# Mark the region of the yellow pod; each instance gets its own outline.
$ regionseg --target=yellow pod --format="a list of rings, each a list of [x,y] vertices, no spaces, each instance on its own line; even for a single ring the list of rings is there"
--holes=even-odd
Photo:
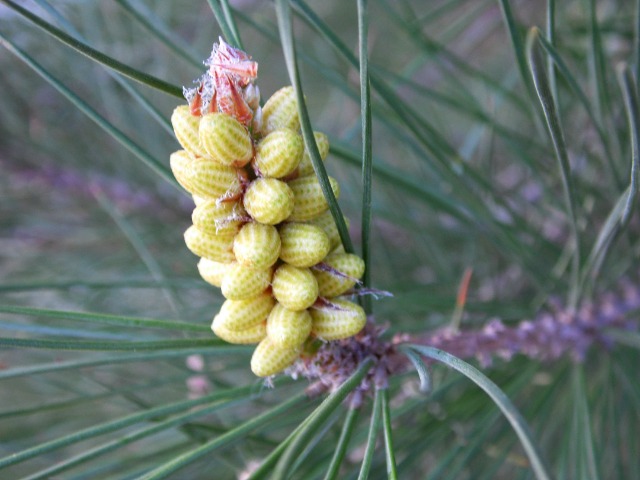
[[[211,329],[218,337],[227,342],[235,344],[251,344],[258,343],[267,336],[266,329],[266,324],[264,321],[245,329],[239,330],[233,330],[228,328],[221,319],[221,318],[218,314],[214,319],[212,323]]]
[[[316,217],[328,209],[328,205],[316,176],[306,176],[290,181],[289,185],[294,195],[294,208],[288,220],[294,222],[302,222],[310,220]],[[329,177],[330,184],[336,198],[339,196],[340,191],[338,182],[334,178]]]
[[[331,254],[343,253],[347,253],[342,243],[341,242],[338,246],[331,251]]]
[[[195,160],[196,157],[187,150],[180,150],[170,154],[170,167],[175,178],[182,187],[190,193],[192,190],[192,164]]]
[[[291,189],[285,182],[272,178],[258,178],[251,183],[244,194],[244,206],[249,215],[258,222],[270,225],[274,225],[281,222],[288,217],[294,210],[294,195]]]
[[[273,131],[284,128],[288,128],[295,131],[299,130],[300,127],[297,102],[295,92],[292,86],[282,88],[274,93],[267,101],[262,109],[262,132],[266,135]]]
[[[279,231],[282,247],[281,246],[280,258],[287,263],[296,267],[310,267],[322,261],[330,250],[330,242],[328,237],[321,227],[314,225],[298,223],[286,223],[280,227]]]
[[[199,136],[199,129],[201,117],[192,115],[188,105],[180,105],[174,109],[171,117],[171,121],[177,140],[184,149],[198,156],[208,156],[200,143]]]
[[[210,200],[210,199],[196,195],[192,195],[192,198],[196,207]]]
[[[234,262],[235,258],[233,251],[234,235],[212,235],[201,231],[194,226],[190,226],[184,233],[185,242],[190,251],[198,256],[206,258],[217,262],[226,263]]]
[[[266,328],[269,339],[278,347],[297,347],[302,345],[308,337],[311,331],[312,320],[311,316],[307,310],[297,311],[290,310],[280,304],[276,304],[269,315]]]
[[[228,269],[222,280],[221,287],[222,293],[225,298],[233,300],[241,300],[253,297],[265,291],[270,284],[273,273],[273,269],[270,267],[263,269],[259,269],[247,266],[237,263],[233,263]]]
[[[223,326],[226,330],[238,331],[247,329],[255,326],[266,320],[276,303],[271,294],[263,293],[258,296],[243,300],[227,300],[223,303],[217,316],[216,316],[218,324]]]
[[[236,169],[222,165],[215,161],[202,157],[196,157],[183,149],[182,151],[174,152],[170,157],[170,165],[173,173],[179,184],[196,197],[217,199],[224,196],[231,196],[241,193],[241,188]]]
[[[357,279],[361,278],[365,269],[364,261],[356,255],[347,253],[333,253],[324,259],[324,263],[346,276],[326,271],[315,269],[313,273],[318,283],[320,296],[327,298],[338,296],[342,294],[354,286]]]
[[[240,202],[219,202],[214,199],[207,199],[196,206],[193,212],[192,217],[193,224],[200,230],[207,233],[220,235],[229,234],[235,234],[246,220],[246,213]]]
[[[275,264],[279,256],[281,248],[281,241],[277,229],[273,226],[255,222],[251,222],[244,225],[236,235],[234,241],[233,250],[238,263],[255,268],[267,268]]]
[[[329,306],[311,309],[310,312],[312,319],[312,333],[318,337],[328,341],[348,338],[360,332],[366,323],[366,315],[363,309],[357,304],[344,300],[331,300],[335,307]]]
[[[208,114],[202,117],[199,128],[199,137],[201,145],[210,157],[222,164],[228,166],[241,167],[247,164],[253,156],[253,146],[250,134],[244,126],[232,116],[217,112]]]
[[[314,304],[318,296],[318,287],[316,279],[308,268],[301,269],[287,264],[282,264],[276,270],[273,276],[272,283],[272,292],[277,301],[290,310],[299,311],[307,308]]]
[[[301,347],[279,347],[273,343],[268,336],[259,343],[254,352],[251,361],[251,369],[254,374],[259,377],[265,377],[277,374],[293,364],[300,354]]]
[[[256,148],[255,165],[263,176],[268,177],[279,178],[284,177],[292,173],[298,166],[301,160],[304,148],[304,144],[301,136],[293,130],[287,129],[280,129],[272,132],[262,139]]]
[[[327,210],[316,217],[308,221],[309,224],[319,226],[325,232],[329,239],[330,245],[330,251],[341,245],[341,239],[336,224],[330,211]],[[344,217],[347,227],[349,226],[349,222],[348,218]]]
[[[321,132],[314,132],[315,140],[322,160],[324,161],[328,155],[330,144],[327,135]],[[298,167],[298,176],[301,177],[315,174],[314,171],[310,156],[307,150],[305,149],[301,160]]]
[[[205,258],[201,258],[197,265],[199,273],[204,280],[214,286],[221,287],[224,276],[229,268],[234,264],[232,263],[222,263]]]

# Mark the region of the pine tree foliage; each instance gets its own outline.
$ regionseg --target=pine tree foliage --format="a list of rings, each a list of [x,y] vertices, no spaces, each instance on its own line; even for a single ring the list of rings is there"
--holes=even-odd
[[[4,93],[0,125],[0,478],[130,479],[197,478],[376,478],[482,479],[541,478],[640,478],[640,385],[638,381],[640,289],[640,224],[638,215],[639,145],[640,1],[405,0],[311,1],[210,0],[201,2],[1,0],[0,5],[0,84]],[[170,172],[169,155],[179,148],[169,119],[176,105],[187,105],[182,92],[207,68],[202,63],[219,37],[257,60],[262,101],[284,85],[292,85],[298,101],[302,136],[308,145],[317,130],[326,133],[330,150],[325,160],[312,151],[309,159],[326,197],[331,189],[328,174],[340,184],[340,198],[328,200],[337,240],[364,259],[366,270],[351,299],[367,311],[368,325],[356,337],[319,344],[285,373],[266,380],[255,377],[249,367],[253,346],[226,344],[209,329],[225,298],[198,273],[197,259],[183,243],[195,204]]]

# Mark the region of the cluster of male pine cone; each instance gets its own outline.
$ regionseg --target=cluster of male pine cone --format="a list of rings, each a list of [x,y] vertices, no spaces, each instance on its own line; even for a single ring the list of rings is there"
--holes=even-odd
[[[356,255],[345,252],[301,135],[296,97],[292,87],[281,88],[260,108],[259,91],[252,82],[257,75],[257,64],[245,53],[219,41],[207,63],[210,67],[196,89],[184,91],[190,104],[176,107],[171,118],[176,137],[183,149],[172,154],[169,162],[177,181],[192,195],[196,206],[192,216],[193,225],[184,234],[187,247],[201,259],[198,264],[199,273],[209,283],[220,288],[226,300],[213,320],[212,330],[221,339],[234,344],[258,344],[251,359],[251,370],[259,377],[274,375],[293,364],[309,344],[317,339],[329,341],[347,338],[358,333],[366,324],[366,314],[359,305],[340,297],[350,293],[364,272],[364,261]],[[328,155],[329,145],[326,134],[315,132],[316,144],[323,160]],[[329,178],[334,194],[339,195],[338,182]]]

